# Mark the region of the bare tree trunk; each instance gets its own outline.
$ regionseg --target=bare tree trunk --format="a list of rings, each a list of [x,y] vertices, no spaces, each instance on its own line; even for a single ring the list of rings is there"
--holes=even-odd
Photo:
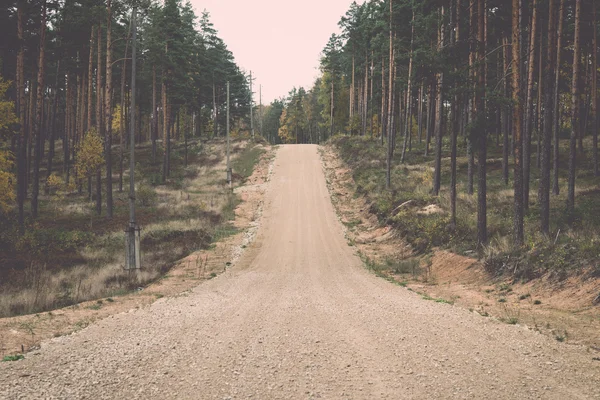
[[[25,90],[24,63],[24,52],[25,46],[23,32],[23,9],[25,5],[25,0],[20,0],[17,4],[17,32],[19,44],[19,49],[17,55],[17,69],[16,73],[17,81],[17,112],[20,126],[19,129],[17,167],[17,194],[18,212],[19,234],[24,235],[24,204],[27,193],[26,172],[26,159],[27,137],[25,107],[26,109]]]
[[[560,84],[560,72],[562,43],[562,38],[564,22],[565,4],[565,0],[560,0],[559,9],[556,54],[555,76],[554,89],[554,108],[555,112],[553,118],[553,135],[554,141],[553,146],[553,187],[552,192],[556,195],[560,194],[559,179],[559,154],[560,120],[559,116],[560,112],[559,106]]]
[[[161,92],[162,96],[163,118],[163,175],[163,184],[166,180],[168,175],[168,161],[169,143],[168,143],[170,139],[169,134],[169,127],[170,123],[169,119],[170,117],[168,109],[167,84],[165,75],[163,77],[162,88]],[[162,74],[166,75],[166,70]]]
[[[537,18],[537,0],[533,0],[533,9],[528,57],[527,98],[527,106],[523,140],[523,197],[524,195],[523,206],[525,211],[529,209],[529,191],[531,156],[531,144],[534,118],[533,115],[533,98],[534,76],[534,68],[536,61],[536,56]]]
[[[352,58],[351,87],[349,93],[349,117],[350,125],[353,129],[353,123],[355,104],[354,106],[355,96],[355,60],[354,49],[352,52]],[[352,129],[349,134],[353,134]]]
[[[381,85],[382,83],[381,106],[380,126],[381,132],[381,145],[383,146],[384,142],[384,138],[386,134],[387,130],[387,120],[386,109],[387,111],[386,102],[386,95],[385,66],[385,60],[382,55],[382,80]]]
[[[423,118],[423,99],[424,87],[424,83],[425,82],[421,81],[419,89],[418,102],[418,133],[419,143],[423,142],[422,141]]]
[[[411,39],[409,60],[408,75],[407,89],[406,100],[406,115],[405,128],[404,141],[401,158],[401,162],[404,163],[407,148],[407,144],[409,140],[409,136],[411,133],[411,114],[410,114],[412,103],[412,79],[413,57],[414,33],[415,12],[413,7],[412,15],[411,32]]]
[[[460,108],[460,98],[458,94],[455,94],[452,106],[451,143],[451,165],[450,169],[451,174],[450,185],[450,199],[451,217],[450,224],[451,230],[456,230],[456,208],[457,190],[456,186],[457,178],[457,137],[459,129],[459,119],[458,112]],[[451,17],[453,20],[450,25],[455,28],[454,35],[450,34],[450,38],[453,45],[456,45],[460,40],[461,1],[457,0],[452,4],[455,0],[451,1],[450,10]]]
[[[102,75],[102,34],[101,25],[98,25],[97,40],[97,59],[96,82],[96,127],[98,135],[101,135],[103,127],[102,109],[103,99],[103,93],[104,89]],[[99,166],[96,172],[96,209],[97,215],[101,215],[102,207],[102,170]]]
[[[49,126],[50,133],[49,140],[49,150],[48,154],[47,167],[46,182],[48,182],[48,178],[51,176],[53,169],[53,161],[55,153],[56,125],[56,120],[58,104],[58,92],[60,69],[60,65],[61,63],[59,59],[57,62],[55,88],[53,92],[53,97],[50,121]],[[49,188],[47,184],[45,186],[45,193],[48,194],[49,192]]]
[[[481,246],[487,244],[487,170],[486,166],[487,162],[487,132],[486,109],[486,98],[485,94],[486,86],[486,77],[487,73],[485,56],[486,52],[485,27],[485,15],[487,12],[485,0],[478,0],[478,58],[480,61],[478,77],[478,87],[475,95],[476,113],[478,120],[477,126],[478,130],[478,204],[477,228],[478,244]]]
[[[370,78],[370,92],[368,105],[367,110],[369,121],[369,125],[370,135],[373,139],[373,130],[374,96],[373,97],[374,89],[374,81],[373,77],[374,71],[374,53],[373,50],[371,55]],[[317,129],[319,129],[318,124],[317,125]],[[370,106],[370,111],[369,109]]]
[[[213,76],[212,92],[213,94],[213,135],[214,137],[218,136],[218,130],[217,111],[216,90],[216,89],[214,81],[214,74]],[[163,87],[164,89],[164,84]],[[163,107],[164,109],[164,104]]]
[[[334,108],[335,110],[334,103],[334,82],[333,73],[332,71],[332,75],[331,80],[332,78],[331,87],[331,94],[330,115],[330,137],[332,137],[334,133]]]
[[[153,65],[152,70],[152,130],[151,134],[152,142],[152,160],[153,164],[156,163],[157,150],[157,146],[156,142],[158,137],[158,124],[157,101],[157,92],[156,71],[156,67],[157,66]]]
[[[435,77],[429,86],[428,94],[427,99],[427,111],[426,120],[427,124],[426,129],[426,143],[424,155],[427,156],[429,155],[429,148],[432,135],[434,127],[434,122],[435,94]]]
[[[472,95],[474,88],[474,84],[476,77],[475,64],[476,50],[471,42],[469,54],[469,74],[470,78],[469,87],[469,96],[466,104],[467,108],[467,125],[471,126],[474,119],[474,100]],[[473,195],[474,191],[474,158],[472,130],[467,133],[467,156],[468,160],[467,169],[467,195]],[[475,0],[470,0],[469,10],[470,32],[470,37],[475,38],[477,34],[475,30],[477,20],[476,19],[476,5]]]
[[[126,131],[126,126],[125,122],[126,118],[125,107],[125,89],[127,65],[126,60],[127,58],[129,42],[131,26],[130,27],[127,36],[126,41],[124,57],[121,70],[121,79],[120,102],[120,143],[119,166],[119,192],[123,191],[124,156],[124,152]],[[129,144],[133,146],[133,143]]]
[[[522,137],[522,123],[521,74],[520,70],[521,60],[520,47],[519,0],[513,0],[512,5],[512,57],[513,61],[512,66],[513,89],[512,93],[514,103],[513,114],[514,158],[514,225],[513,229],[514,239],[514,243],[516,247],[522,246],[524,242],[523,207],[523,186],[522,153],[523,146]]]
[[[593,0],[592,5],[593,37],[592,40],[592,113],[593,135],[593,170],[595,176],[600,176],[598,149],[598,130],[599,126],[598,109],[598,87],[597,83],[598,67],[598,44],[597,21],[597,3]]]
[[[84,117],[83,112],[83,105],[85,97],[84,92],[85,81],[85,77],[82,77],[78,72],[77,79],[77,94],[74,113],[75,129],[73,148],[77,149],[81,140],[83,128],[83,121]],[[81,177],[79,176],[79,172],[76,168],[74,171],[75,181],[77,185],[78,193],[81,194],[83,190]],[[76,162],[77,153],[73,154],[73,158]]]
[[[509,122],[509,116],[510,108],[507,106],[503,106],[502,110],[503,136],[503,177],[505,185],[509,185],[509,152],[510,154],[509,134],[511,129],[511,125]],[[508,37],[503,37],[503,44],[504,48],[503,53],[503,69],[506,75],[509,68],[510,49],[508,45]],[[504,77],[504,94],[507,99],[509,95],[509,88],[508,77]]]
[[[435,165],[432,195],[438,196],[441,185],[441,169],[442,147],[442,136],[443,108],[444,72],[439,72],[437,79],[438,90],[437,91],[436,111],[435,132],[436,141],[435,156]],[[439,43],[438,47],[440,51],[444,46],[444,31],[445,31],[443,22],[445,10],[443,4],[440,13]]]
[[[365,57],[365,67],[364,88],[363,92],[362,111],[362,135],[365,136],[367,129],[367,118],[368,114],[367,112],[368,108],[369,82],[369,77],[368,73],[369,71],[368,56],[368,52]]]
[[[543,145],[541,155],[541,176],[538,196],[540,205],[540,222],[542,234],[549,235],[550,217],[550,184],[551,162],[552,121],[553,115],[556,111],[552,109],[554,89],[552,86],[553,82],[556,47],[555,43],[556,39],[555,0],[549,0],[548,39],[547,56],[545,64],[544,85],[545,90],[544,105]]]
[[[539,38],[538,77],[537,111],[536,126],[537,148],[536,165],[539,171],[541,167],[541,139],[543,122],[542,109],[542,98],[543,66],[542,62],[543,56],[543,18],[540,22],[540,40]]]
[[[112,0],[107,0],[107,17],[106,70],[105,105],[105,150],[106,172],[106,193],[107,217],[112,219],[113,213],[112,173],[112,85],[112,34],[111,30],[112,14]]]
[[[386,188],[390,190],[391,184],[391,167],[393,151],[393,137],[392,139],[393,131],[392,123],[393,107],[392,105],[393,101],[393,65],[395,64],[393,50],[393,0],[390,0],[389,9],[390,14],[389,27],[389,71],[388,94],[388,124],[387,135],[388,139],[387,148],[386,181]]]
[[[581,12],[582,0],[576,0],[575,9],[575,23],[574,48],[572,86],[572,124],[570,140],[569,166],[568,175],[568,185],[567,208],[568,213],[574,212],[575,198],[576,162],[576,143],[578,136],[582,134],[578,132],[580,127],[579,120],[580,116],[579,91],[580,58],[581,24]]]
[[[42,130],[44,102],[44,96],[45,56],[46,20],[46,1],[42,2],[42,10],[40,30],[40,37],[38,67],[37,88],[36,115],[32,132],[35,142],[35,154],[33,176],[31,208],[32,212],[32,218],[35,219],[38,217],[38,206],[40,175],[40,166],[42,154],[42,140],[43,134]]]
[[[36,108],[35,110],[36,103],[37,81],[30,80],[30,85],[28,107],[27,126],[28,132],[27,155],[27,173],[26,177],[27,187],[31,182],[31,167],[33,146],[32,142],[34,142],[36,138],[35,135],[35,120]]]
[[[88,71],[88,79],[87,102],[87,118],[85,130],[87,131],[93,126],[92,121],[92,110],[93,106],[92,102],[93,90],[93,67],[94,43],[95,27],[92,25],[91,30],[89,50]]]

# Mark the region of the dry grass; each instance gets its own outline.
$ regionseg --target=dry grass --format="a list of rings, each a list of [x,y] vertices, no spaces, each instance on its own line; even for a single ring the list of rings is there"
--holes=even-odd
[[[174,262],[197,250],[209,247],[212,242],[236,232],[230,223],[238,200],[225,183],[225,141],[191,142],[189,157],[190,165],[184,169],[180,146],[174,148],[171,179],[157,186],[155,181],[161,165],[151,165],[149,147],[139,149],[136,177],[140,196],[137,212],[138,221],[141,226],[142,270],[132,276],[124,268],[125,239],[123,231],[127,224],[127,193],[114,192],[115,214],[111,221],[94,216],[94,206],[86,196],[64,190],[56,195],[41,197],[41,218],[36,224],[37,233],[31,235],[29,246],[38,246],[34,252],[27,251],[28,246],[15,247],[7,259],[0,259],[0,317],[40,312],[98,298],[120,295],[145,285],[166,274]],[[243,140],[234,142],[232,158],[245,157],[253,150],[244,151],[249,142]],[[246,160],[245,168],[252,167],[261,153],[254,152],[256,156]]]

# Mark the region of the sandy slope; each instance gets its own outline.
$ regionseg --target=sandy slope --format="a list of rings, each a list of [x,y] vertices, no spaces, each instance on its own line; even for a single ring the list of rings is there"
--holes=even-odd
[[[529,398],[573,399],[600,398],[600,363],[582,348],[562,344],[518,326],[505,325],[449,305],[427,301],[401,287],[395,286],[368,273],[347,243],[330,202],[316,146],[283,146],[278,152],[274,174],[266,198],[261,226],[255,241],[232,270],[195,288],[189,295],[162,299],[149,307],[110,317],[73,335],[44,343],[40,351],[28,354],[25,361],[0,364],[1,398],[189,398],[210,399],[247,398],[262,399],[315,398],[390,399],[413,398],[434,399],[445,398],[504,399]]]

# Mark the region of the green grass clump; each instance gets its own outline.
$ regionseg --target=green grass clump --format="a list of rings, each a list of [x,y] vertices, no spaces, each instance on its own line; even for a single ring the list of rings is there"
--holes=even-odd
[[[25,358],[24,355],[20,354],[15,354],[17,355],[8,355],[3,357],[2,361],[5,362],[9,362],[21,360]]]

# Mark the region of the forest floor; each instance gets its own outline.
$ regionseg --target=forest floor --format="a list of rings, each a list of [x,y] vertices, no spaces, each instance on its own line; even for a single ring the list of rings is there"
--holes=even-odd
[[[192,148],[196,153],[191,154],[188,176],[177,189],[169,185],[145,186],[150,190],[158,192],[156,200],[140,207],[144,223],[142,227],[142,271],[129,278],[119,264],[123,249],[123,240],[117,232],[103,234],[115,237],[116,248],[103,249],[102,253],[114,258],[102,265],[92,264],[84,255],[95,252],[88,246],[77,250],[84,262],[75,267],[69,266],[44,270],[45,287],[41,288],[48,298],[47,309],[30,314],[0,319],[0,357],[34,349],[44,340],[80,330],[94,322],[115,314],[142,307],[166,296],[182,295],[203,281],[212,279],[234,264],[254,237],[257,219],[260,214],[265,183],[269,180],[275,150],[269,146],[242,141],[233,141],[232,163],[234,170],[234,188],[232,193],[225,183],[225,145],[223,140],[213,140]],[[54,281],[62,282],[62,288],[74,284],[76,273],[82,274],[80,301],[72,300],[75,304],[65,307],[52,308],[51,296],[55,297],[61,286],[51,286]],[[26,301],[30,306],[36,296],[35,286],[29,285],[17,295],[17,282],[4,281],[0,302],[7,307],[19,301]],[[121,286],[116,287],[106,282],[113,275],[122,276]],[[159,218],[153,224],[146,214],[156,212]],[[147,238],[157,232],[156,243],[149,243]],[[204,233],[198,236],[195,231]]]
[[[561,342],[586,345],[595,355],[600,356],[600,306],[593,304],[600,292],[600,279],[583,273],[571,275],[564,279],[558,279],[549,271],[534,279],[519,279],[509,274],[493,275],[484,267],[485,253],[478,259],[477,252],[468,250],[461,255],[454,249],[469,247],[464,244],[453,248],[446,246],[434,246],[423,252],[417,253],[399,230],[379,218],[373,211],[373,198],[377,197],[376,193],[369,193],[370,198],[358,189],[354,176],[360,172],[352,169],[340,156],[341,148],[336,144],[330,143],[321,148],[321,156],[332,198],[350,244],[355,247],[369,268],[382,277],[407,288],[428,300],[456,305],[483,316],[490,317],[509,324],[517,324],[545,334]],[[446,211],[434,202],[413,207],[409,204],[396,208],[395,212],[407,208],[409,212],[425,216]],[[416,165],[407,167],[413,170],[428,170],[428,165]],[[362,163],[380,164],[379,160],[363,160]]]

